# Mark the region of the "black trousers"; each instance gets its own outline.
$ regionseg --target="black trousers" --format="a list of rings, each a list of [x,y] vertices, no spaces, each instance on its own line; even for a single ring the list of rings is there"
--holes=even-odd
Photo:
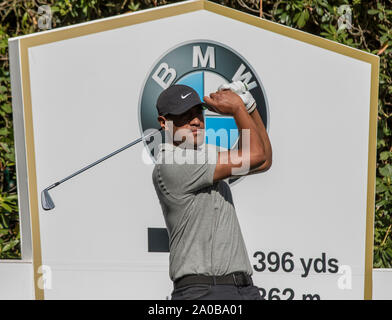
[[[195,285],[191,285],[183,287],[173,290],[172,295],[172,300],[261,300],[260,292],[256,286],[251,285],[244,287],[238,287],[234,285],[218,285],[199,284]]]

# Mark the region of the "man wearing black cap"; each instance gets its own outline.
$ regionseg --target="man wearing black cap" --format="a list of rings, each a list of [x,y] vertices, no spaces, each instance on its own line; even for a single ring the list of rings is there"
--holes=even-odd
[[[186,85],[173,85],[162,92],[157,101],[158,120],[166,135],[166,141],[161,146],[153,172],[153,181],[162,209],[169,235],[170,257],[170,277],[174,284],[172,299],[231,299],[236,300],[249,299],[256,300],[260,299],[259,289],[252,282],[252,269],[237,218],[229,185],[223,180],[232,176],[245,175],[265,171],[271,166],[272,158],[271,146],[263,123],[255,105],[255,101],[243,83],[237,82],[222,87],[216,92],[204,97],[205,105],[200,99],[196,91]],[[220,151],[214,146],[204,144],[204,118],[203,111],[205,107],[220,114],[233,116],[239,130],[239,150]]]

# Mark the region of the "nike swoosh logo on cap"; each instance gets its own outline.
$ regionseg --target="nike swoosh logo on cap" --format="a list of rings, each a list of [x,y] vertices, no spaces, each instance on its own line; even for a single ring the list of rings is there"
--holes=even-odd
[[[191,94],[193,93],[191,92],[187,94],[183,96],[182,94],[181,97],[183,99],[184,99]]]

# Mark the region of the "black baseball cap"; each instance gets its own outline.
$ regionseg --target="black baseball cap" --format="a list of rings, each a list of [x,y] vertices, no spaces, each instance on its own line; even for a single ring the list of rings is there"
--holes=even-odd
[[[197,92],[192,88],[187,85],[173,85],[162,91],[157,100],[157,104],[156,105],[159,115],[165,115],[169,114],[178,115],[184,113],[190,109],[197,105],[204,105]]]

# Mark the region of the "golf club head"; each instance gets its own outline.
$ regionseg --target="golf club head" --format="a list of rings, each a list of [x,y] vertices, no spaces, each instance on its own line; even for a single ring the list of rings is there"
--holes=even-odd
[[[49,211],[47,210],[52,210],[55,206],[53,201],[47,189],[44,189],[41,193],[41,202],[43,209]]]

